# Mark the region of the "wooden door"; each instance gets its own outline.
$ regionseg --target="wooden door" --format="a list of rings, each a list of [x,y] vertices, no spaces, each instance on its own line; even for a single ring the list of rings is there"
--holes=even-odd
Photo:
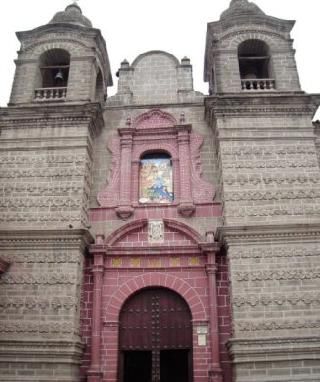
[[[120,382],[192,382],[192,326],[190,309],[182,297],[170,290],[163,288],[143,289],[127,300],[120,313],[120,326],[119,341],[120,359],[119,370]]]

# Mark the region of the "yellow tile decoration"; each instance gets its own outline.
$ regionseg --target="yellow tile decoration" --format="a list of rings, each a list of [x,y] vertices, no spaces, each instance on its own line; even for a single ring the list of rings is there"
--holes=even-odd
[[[149,265],[150,263],[150,267],[160,267],[161,265],[161,261],[158,259],[151,259]]]
[[[200,265],[200,261],[198,257],[190,257],[189,260],[189,265],[193,266],[198,265]]]
[[[170,266],[179,266],[181,265],[181,261],[180,258],[174,257],[175,258],[170,258]]]
[[[113,267],[118,267],[122,266],[122,259],[120,258],[114,258],[114,260],[113,258],[111,262],[112,266]]]
[[[141,267],[141,259],[139,258],[131,258],[130,261],[130,266],[133,267]]]

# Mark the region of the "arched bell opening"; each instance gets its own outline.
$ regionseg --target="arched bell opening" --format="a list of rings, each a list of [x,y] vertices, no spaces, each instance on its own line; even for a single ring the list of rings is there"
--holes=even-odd
[[[129,297],[122,307],[119,318],[119,382],[192,382],[192,367],[192,318],[190,309],[185,300],[178,294],[167,288],[146,288]]]
[[[53,49],[46,52],[41,56],[40,61],[40,69],[42,81],[42,88],[61,87],[66,87],[68,83],[69,70],[70,64],[70,54],[66,51],[62,49]]]
[[[64,100],[66,98],[70,66],[70,53],[63,49],[52,49],[45,52],[40,56],[39,63],[39,73],[37,86],[35,90],[35,100],[40,101],[60,100]]]
[[[252,39],[250,39],[241,43],[238,48],[238,55],[240,75],[243,90],[263,90],[274,89],[275,85],[271,75],[271,59],[269,46],[264,41]]]

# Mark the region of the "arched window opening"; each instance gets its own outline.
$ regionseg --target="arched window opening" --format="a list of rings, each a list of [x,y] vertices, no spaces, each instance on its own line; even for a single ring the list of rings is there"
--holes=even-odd
[[[103,102],[105,99],[103,81],[103,77],[101,71],[100,69],[97,75],[96,80],[95,97],[96,101],[101,102]]]
[[[163,153],[150,153],[146,154],[141,158],[140,163],[139,186],[139,203],[170,203],[174,201],[173,185],[172,162],[170,155]]]
[[[66,51],[62,49],[51,49],[42,54],[39,65],[40,71],[40,88],[35,90],[35,98],[38,100],[64,99],[66,96],[69,73],[70,63],[70,54]]]
[[[274,81],[271,77],[270,72],[271,72],[270,65],[270,54],[268,45],[264,42],[260,40],[246,40],[239,45],[238,50],[239,67],[242,86],[242,90],[267,90],[274,89]]]

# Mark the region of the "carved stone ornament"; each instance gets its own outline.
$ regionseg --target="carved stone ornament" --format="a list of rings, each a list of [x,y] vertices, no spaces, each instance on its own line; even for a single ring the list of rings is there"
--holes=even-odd
[[[161,220],[149,220],[148,223],[148,239],[149,243],[163,243],[164,239],[164,222]]]

